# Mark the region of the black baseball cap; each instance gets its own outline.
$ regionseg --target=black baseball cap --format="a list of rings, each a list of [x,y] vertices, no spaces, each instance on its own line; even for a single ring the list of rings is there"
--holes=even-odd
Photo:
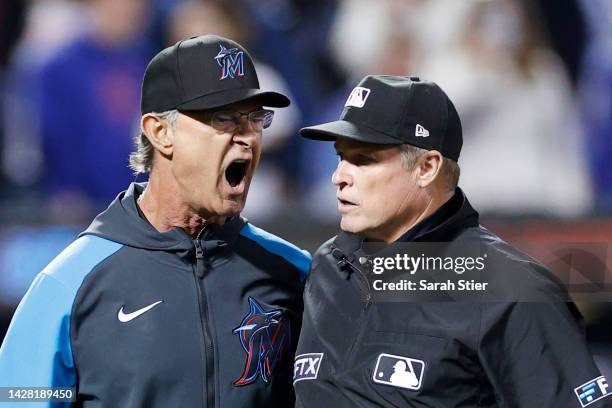
[[[247,51],[239,44],[229,39],[213,35],[206,35],[183,40],[161,51],[149,62],[144,75],[141,98],[141,113],[161,112],[173,109],[183,111],[206,110],[250,99],[257,99],[262,105],[270,107],[286,107],[291,103],[286,96],[276,92],[261,90],[253,62]]]
[[[462,147],[462,127],[457,111],[446,93],[436,84],[432,82],[422,81],[416,77],[368,75],[351,91],[339,120],[314,126],[302,128],[300,132],[303,137],[316,140],[333,141],[340,137],[367,143],[388,145],[409,144],[428,150],[436,150],[446,157],[457,161]]]

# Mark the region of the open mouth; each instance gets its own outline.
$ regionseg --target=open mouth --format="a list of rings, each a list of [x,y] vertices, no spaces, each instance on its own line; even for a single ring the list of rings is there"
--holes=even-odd
[[[246,160],[236,160],[229,165],[225,171],[225,175],[226,179],[231,187],[235,187],[239,185],[245,178],[249,162]]]

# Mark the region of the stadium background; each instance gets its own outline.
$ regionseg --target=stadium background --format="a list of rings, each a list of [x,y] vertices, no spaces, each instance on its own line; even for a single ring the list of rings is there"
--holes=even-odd
[[[312,251],[336,231],[335,191],[329,179],[337,160],[330,145],[301,140],[296,134],[300,126],[336,119],[352,86],[366,73],[416,75],[439,82],[457,106],[464,126],[461,185],[482,216],[483,224],[537,257],[539,246],[586,247],[587,260],[557,255],[552,263],[595,283],[599,294],[611,294],[612,176],[608,162],[612,157],[612,3],[606,0],[206,0],[0,0],[0,340],[15,308],[36,273],[54,257],[131,181],[147,179],[133,176],[126,165],[138,127],[139,84],[147,61],[159,50],[181,38],[210,33],[231,37],[246,46],[255,58],[263,86],[285,91],[293,99],[292,109],[277,112],[273,126],[264,135],[264,156],[250,193],[245,215],[253,222]],[[612,374],[612,306],[581,292],[579,304],[588,324],[588,338],[604,373]]]

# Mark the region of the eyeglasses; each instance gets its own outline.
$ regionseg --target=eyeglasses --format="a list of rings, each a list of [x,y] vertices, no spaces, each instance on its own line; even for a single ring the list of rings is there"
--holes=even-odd
[[[252,112],[246,113],[235,111],[216,111],[211,114],[210,121],[211,126],[217,130],[223,132],[231,133],[240,125],[242,118],[246,116],[251,130],[256,131],[261,131],[267,128],[271,125],[275,111],[269,110],[258,110]]]

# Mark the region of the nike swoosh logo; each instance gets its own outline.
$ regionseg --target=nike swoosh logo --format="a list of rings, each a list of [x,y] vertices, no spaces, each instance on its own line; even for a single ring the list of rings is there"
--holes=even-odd
[[[124,313],[124,309],[123,311],[124,306],[122,306],[117,315],[119,321],[124,323],[132,320],[136,318],[150,310],[159,304],[163,302],[164,301],[157,301],[157,302],[135,311],[130,313]]]

